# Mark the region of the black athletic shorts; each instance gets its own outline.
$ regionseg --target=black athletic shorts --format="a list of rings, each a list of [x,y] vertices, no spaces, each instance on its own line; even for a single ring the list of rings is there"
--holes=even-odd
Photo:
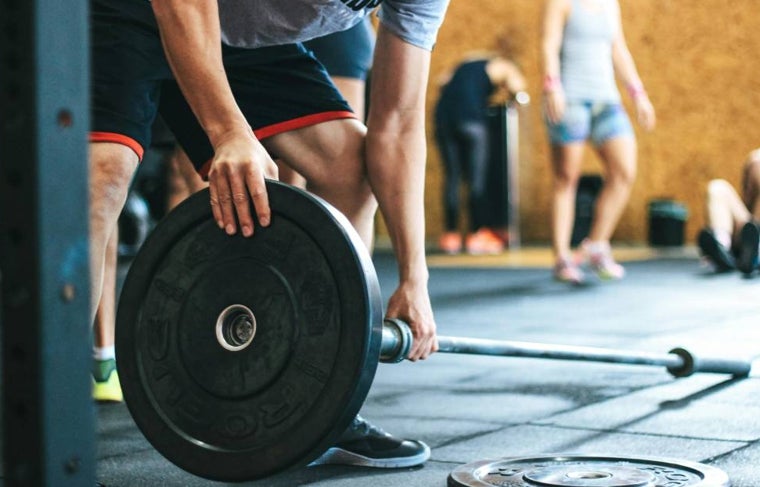
[[[203,176],[213,155],[212,147],[175,82],[165,57],[150,3],[146,0],[91,0],[92,82],[92,122],[90,140],[94,142],[117,142],[132,148],[141,157],[151,141],[151,127],[158,111]],[[240,108],[259,139],[329,120],[354,117],[350,108],[333,84],[324,68],[300,43],[255,49],[245,49],[223,46],[223,61],[233,93]]]
[[[371,67],[374,48],[375,36],[369,17],[367,17],[361,22],[347,30],[335,33],[305,42],[304,46],[311,51],[324,66],[330,75],[365,80]]]

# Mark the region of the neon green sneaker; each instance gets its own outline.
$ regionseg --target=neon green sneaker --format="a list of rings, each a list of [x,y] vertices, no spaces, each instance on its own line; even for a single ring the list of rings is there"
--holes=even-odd
[[[114,358],[107,360],[95,360],[93,364],[92,377],[93,375],[93,398],[99,402],[123,402],[123,396]]]

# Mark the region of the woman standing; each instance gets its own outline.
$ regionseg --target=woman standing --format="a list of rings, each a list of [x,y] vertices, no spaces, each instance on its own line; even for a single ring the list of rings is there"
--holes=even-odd
[[[579,264],[587,261],[594,272],[602,279],[621,279],[624,275],[624,268],[613,260],[609,242],[629,197],[635,177],[637,161],[636,139],[616,85],[616,74],[620,77],[634,103],[638,122],[647,131],[655,127],[655,114],[639,76],[624,37],[618,0],[547,0],[544,21],[543,44],[545,113],[551,148],[554,179],[552,224],[555,261],[554,276],[561,281],[577,284],[585,279]],[[586,141],[592,142],[603,164],[604,185],[598,198],[589,237],[582,243],[578,258],[571,256],[570,244],[575,208],[575,199]]]

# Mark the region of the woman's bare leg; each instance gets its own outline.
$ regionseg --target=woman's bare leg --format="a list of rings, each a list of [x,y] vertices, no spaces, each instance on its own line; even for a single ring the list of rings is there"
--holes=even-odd
[[[552,240],[554,256],[558,260],[570,258],[570,245],[573,226],[575,218],[575,201],[582,163],[583,153],[585,146],[585,142],[575,142],[562,145],[552,145],[552,161],[554,178],[553,185]]]
[[[635,139],[627,136],[610,139],[598,148],[598,152],[602,160],[605,170],[604,185],[597,199],[595,213],[588,239],[593,242],[609,242],[629,199],[632,187],[636,177],[637,151]]]

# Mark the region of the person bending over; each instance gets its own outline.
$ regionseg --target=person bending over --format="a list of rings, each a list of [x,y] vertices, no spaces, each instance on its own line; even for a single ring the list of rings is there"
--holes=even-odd
[[[467,205],[469,220],[469,230],[464,243],[465,250],[472,254],[492,254],[502,252],[504,242],[485,226],[488,213],[486,190],[490,146],[487,112],[494,91],[502,89],[511,97],[525,90],[525,79],[516,64],[509,57],[499,53],[481,53],[467,56],[451,73],[447,73],[441,80],[440,94],[435,109],[435,138],[444,166],[444,232],[439,240],[439,249],[448,254],[458,254],[463,248],[462,236],[459,231],[460,203],[460,187],[463,180],[469,183],[469,193]]]
[[[271,214],[264,178],[277,178],[276,157],[306,178],[309,189],[344,213],[367,245],[371,242],[374,216],[379,203],[398,259],[399,282],[386,307],[386,315],[409,321],[416,341],[409,358],[422,360],[437,350],[435,323],[427,287],[428,273],[424,249],[425,95],[432,47],[446,9],[448,0],[384,0],[374,56],[370,111],[366,127],[358,121],[323,69],[300,42],[352,27],[379,5],[379,0],[352,2],[344,0],[226,0],[218,2],[199,0],[93,0],[91,4],[92,72],[92,117],[90,177],[90,231],[93,304],[99,301],[107,244],[127,195],[130,182],[145,148],[150,144],[150,126],[159,111],[200,174],[208,180],[212,212],[221,232],[249,237],[255,233],[253,211],[262,226],[269,226]],[[347,453],[340,461],[382,467],[402,467],[423,463],[430,455],[425,443],[395,438],[357,419],[336,447]]]

